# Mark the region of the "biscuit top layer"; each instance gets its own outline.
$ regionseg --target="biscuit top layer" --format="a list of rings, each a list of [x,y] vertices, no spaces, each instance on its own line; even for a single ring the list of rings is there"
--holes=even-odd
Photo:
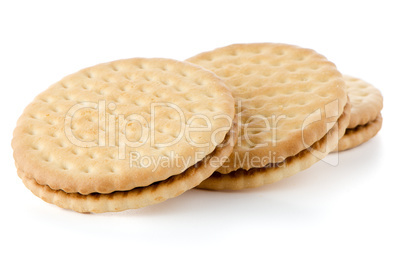
[[[230,91],[223,82],[212,73],[192,64],[168,59],[155,59],[135,58],[106,63],[87,68],[64,78],[36,97],[32,103],[27,106],[17,123],[12,144],[14,151],[14,157],[19,168],[42,185],[47,185],[51,188],[84,194],[95,192],[108,193],[118,190],[128,190],[166,179],[173,175],[181,173],[213,151],[223,140],[230,127],[235,114],[234,101]]]
[[[258,44],[236,44],[200,54],[186,60],[202,66],[214,72],[229,86],[236,100],[238,114],[241,121],[241,137],[229,161],[217,171],[227,173],[240,168],[247,169],[281,161],[298,153],[323,137],[333,125],[328,120],[335,121],[342,113],[347,100],[344,81],[333,63],[329,62],[325,57],[312,50],[284,44],[262,43]],[[261,158],[262,160],[251,160]]]
[[[376,119],[383,107],[383,98],[379,90],[372,85],[360,79],[355,78],[350,76],[344,75],[344,79],[347,86],[347,90],[352,107],[351,116],[348,128],[354,128],[360,125],[364,125],[371,121],[373,121]]]

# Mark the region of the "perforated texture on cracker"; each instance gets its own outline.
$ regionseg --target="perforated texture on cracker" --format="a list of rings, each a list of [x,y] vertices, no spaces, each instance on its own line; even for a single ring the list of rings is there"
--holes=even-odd
[[[264,156],[269,152],[279,160],[293,156],[323,137],[328,131],[327,121],[323,119],[306,125],[306,118],[318,110],[329,115],[334,119],[339,118],[347,101],[344,81],[333,63],[329,62],[325,57],[312,50],[284,44],[260,43],[262,44],[237,44],[202,53],[186,60],[199,65],[216,73],[231,89],[235,98],[241,123],[241,133],[239,142],[225,167],[220,168],[218,172],[227,173],[241,168],[246,170],[257,166],[246,162],[241,165],[237,163],[235,156],[243,158],[247,155],[251,158]],[[261,161],[260,167],[272,162],[272,161]]]
[[[348,128],[354,128],[360,125],[364,125],[371,121],[373,121],[376,119],[383,107],[383,98],[380,91],[372,85],[360,79],[346,75],[344,75],[344,79],[346,83],[347,87],[347,91],[352,105],[352,109],[350,121]]]
[[[118,190],[129,190],[135,187],[145,186],[181,173],[214,150],[217,144],[221,143],[230,127],[234,114],[234,99],[225,84],[212,73],[192,64],[168,59],[155,59],[135,58],[106,63],[87,68],[64,78],[36,97],[32,103],[27,106],[17,123],[12,143],[15,159],[21,171],[41,185],[48,185],[51,189],[86,194],[94,192],[108,193]],[[177,106],[182,112],[183,119],[178,111],[173,108],[162,108],[155,112],[155,123],[154,137],[155,143],[166,143],[177,139],[181,129],[191,126],[204,127],[203,120],[194,120],[189,124],[190,119],[196,115],[201,115],[211,122],[209,130],[190,132],[190,139],[198,144],[207,144],[202,147],[196,147],[184,137],[170,147],[161,147],[151,143],[151,103],[168,103]],[[154,158],[167,157],[170,161],[169,167],[163,166],[130,165],[129,160],[131,152],[135,152],[139,156],[146,156]],[[113,138],[113,133],[117,136],[124,136],[133,143],[140,143],[139,147],[125,146],[123,160],[119,152],[119,138]],[[81,141],[80,145],[73,144],[66,134],[66,122],[71,121],[72,136]],[[120,119],[123,121],[131,115],[139,115],[144,119],[128,120],[119,127]],[[171,156],[172,151],[183,159],[177,161]],[[84,107],[70,114],[70,112],[76,105]],[[148,138],[143,140],[141,132],[148,132]],[[230,119],[215,119],[216,115],[228,117]],[[66,120],[67,114],[71,115],[71,120]],[[213,132],[220,129],[219,133],[213,136]],[[102,121],[104,112],[107,122]],[[103,100],[105,107],[100,111]],[[90,145],[83,148],[82,143]],[[108,126],[115,124],[116,129]]]

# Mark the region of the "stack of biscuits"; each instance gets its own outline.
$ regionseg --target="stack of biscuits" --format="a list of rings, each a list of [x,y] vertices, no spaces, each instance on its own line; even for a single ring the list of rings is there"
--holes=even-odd
[[[85,213],[94,213],[134,209],[162,202],[195,187],[214,190],[252,188],[275,182],[295,174],[322,160],[331,152],[346,150],[362,144],[376,135],[382,124],[382,95],[376,88],[362,80],[341,74],[333,63],[313,50],[285,44],[258,43],[254,44],[236,44],[201,53],[184,61],[158,58],[133,58],[104,63],[81,70],[62,79],[37,96],[24,110],[15,127],[12,143],[17,171],[25,186],[43,200],[63,208]]]

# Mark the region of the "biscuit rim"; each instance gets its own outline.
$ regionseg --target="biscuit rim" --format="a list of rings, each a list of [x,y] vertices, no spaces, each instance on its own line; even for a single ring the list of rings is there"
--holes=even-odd
[[[383,97],[379,89],[378,89],[371,84],[359,78],[349,75],[344,74],[343,77],[347,86],[346,85],[346,90],[349,96],[352,107],[350,122],[348,128],[354,128],[360,125],[365,125],[371,121],[376,120],[381,111],[383,107]],[[365,96],[357,95],[356,96],[356,92],[361,92],[365,94]],[[359,85],[355,83],[359,83]]]
[[[303,150],[295,156],[292,156],[286,159],[287,161],[284,168],[280,167],[260,168],[253,168],[249,170],[240,169],[228,174],[223,174],[216,172],[209,178],[205,180],[198,186],[195,188],[211,190],[238,190],[250,188],[254,188],[269,184],[274,183],[283,179],[289,177],[310,167],[317,162],[321,160],[333,150],[338,145],[339,139],[343,137],[349,122],[351,109],[351,105],[347,103],[344,112],[335,124],[324,137],[311,146],[315,150],[325,146],[326,148],[325,152],[318,157],[314,155],[307,149]]]
[[[67,193],[62,190],[54,190],[46,185],[40,185],[34,179],[27,177],[17,166],[18,174],[25,186],[35,195],[48,203],[53,204],[64,209],[68,209],[82,213],[92,213],[117,212],[132,209],[136,209],[159,203],[178,196],[186,191],[195,187],[212,174],[219,166],[211,166],[211,158],[225,159],[232,152],[238,133],[238,124],[234,121],[234,126],[227,134],[223,142],[216,147],[214,151],[205,157],[195,165],[187,169],[182,173],[157,182],[145,187],[140,187],[127,191],[116,191],[109,194],[91,193],[93,194],[84,195],[77,193]]]
[[[371,121],[364,125],[360,125],[354,128],[348,128],[346,131],[344,136],[340,139],[338,147],[335,151],[343,151],[351,149],[356,147],[366,142],[375,137],[380,130],[382,126],[383,119],[381,113],[380,113],[375,120]]]

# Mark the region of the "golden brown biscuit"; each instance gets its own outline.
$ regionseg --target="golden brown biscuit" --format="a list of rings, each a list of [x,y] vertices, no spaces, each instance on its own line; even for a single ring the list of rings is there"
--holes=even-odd
[[[230,91],[223,82],[212,73],[192,64],[168,59],[156,59],[134,58],[102,64],[87,68],[64,78],[37,96],[32,103],[27,106],[17,123],[12,142],[16,164],[23,180],[57,191],[86,195],[94,193],[109,194],[118,191],[128,191],[140,187],[145,187],[181,174],[216,150],[218,145],[222,143],[233,124],[235,115],[234,100]],[[196,186],[201,177],[205,179],[209,171],[199,171],[197,179],[188,183]],[[179,191],[172,191],[170,195],[183,193]]]
[[[349,98],[352,105],[352,109],[350,121],[348,128],[353,128],[360,125],[364,125],[371,121],[375,120],[381,111],[383,107],[383,98],[380,91],[370,84],[360,79],[356,78],[346,75],[343,76],[346,83],[346,87]]]
[[[372,85],[362,80],[350,76],[344,75],[344,79],[346,83],[348,93],[352,107],[351,118],[345,135],[339,142],[339,147],[334,151],[341,151],[353,148],[367,141],[375,136],[381,128],[382,124],[382,119],[381,112],[383,105],[383,98],[379,90]]]
[[[325,57],[312,50],[284,44],[261,43],[257,44],[236,44],[199,54],[187,60],[214,72],[226,83],[233,93],[236,100],[237,110],[241,124],[240,138],[227,163],[217,171],[223,174],[229,173],[238,169],[247,169],[262,167],[268,164],[281,162],[289,157],[294,156],[324,137],[330,129],[327,118],[331,118],[335,122],[342,113],[347,100],[345,89],[345,82],[333,63],[329,62]],[[268,158],[265,160],[257,160],[261,158]]]

